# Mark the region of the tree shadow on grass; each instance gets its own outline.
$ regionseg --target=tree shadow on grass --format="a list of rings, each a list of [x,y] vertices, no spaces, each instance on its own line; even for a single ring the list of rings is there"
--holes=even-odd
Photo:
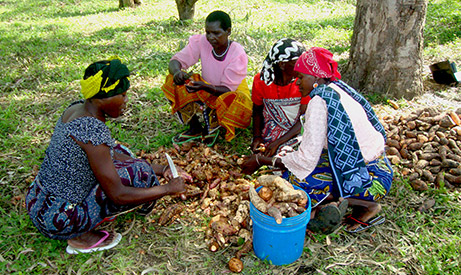
[[[85,16],[94,14],[115,12],[119,11],[118,4],[115,0],[112,6],[105,7],[95,6],[92,10],[83,12],[75,5],[59,1],[55,2],[53,0],[45,4],[38,1],[1,1],[0,5],[6,7],[4,11],[0,15],[0,21],[9,21],[19,16],[27,15],[27,18],[47,18],[51,19],[68,17]],[[42,4],[44,8],[36,8]]]

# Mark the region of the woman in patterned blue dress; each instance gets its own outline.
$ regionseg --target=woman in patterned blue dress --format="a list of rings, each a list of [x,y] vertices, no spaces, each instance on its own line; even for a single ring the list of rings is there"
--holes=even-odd
[[[26,198],[26,204],[32,222],[43,235],[52,239],[67,240],[67,252],[71,254],[92,252],[112,248],[121,240],[121,234],[94,229],[104,220],[142,205],[148,205],[165,195],[181,193],[185,191],[184,179],[191,180],[190,176],[180,170],[181,177],[173,179],[169,168],[162,165],[150,164],[144,160],[138,159],[127,149],[115,143],[105,122],[107,117],[115,118],[121,115],[125,108],[128,99],[126,94],[130,85],[128,68],[119,59],[115,58],[110,60],[95,62],[88,67],[81,82],[84,100],[76,101],[69,106],[58,120],[39,172],[29,189]],[[157,176],[164,176],[169,182],[165,185],[159,185]]]

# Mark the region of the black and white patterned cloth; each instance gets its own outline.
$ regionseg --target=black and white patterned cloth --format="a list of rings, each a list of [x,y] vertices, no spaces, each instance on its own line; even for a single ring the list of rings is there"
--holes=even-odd
[[[305,51],[305,47],[300,43],[292,39],[288,38],[284,38],[277,41],[272,47],[270,51],[264,60],[262,69],[260,75],[261,80],[265,82],[267,86],[268,85],[272,84],[275,78],[275,75],[273,66],[280,62],[284,62],[298,59],[301,54]]]

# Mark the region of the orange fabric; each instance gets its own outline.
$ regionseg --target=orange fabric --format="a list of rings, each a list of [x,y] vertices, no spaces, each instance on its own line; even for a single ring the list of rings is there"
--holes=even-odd
[[[225,93],[218,97],[210,94],[202,90],[194,93],[187,92],[184,85],[175,85],[173,81],[173,76],[170,74],[166,77],[165,84],[161,87],[167,99],[171,101],[172,107],[172,114],[183,108],[188,104],[193,102],[200,101],[205,103],[209,107],[216,110],[218,120],[220,125],[226,129],[225,139],[228,141],[232,140],[235,136],[235,127],[240,128],[246,128],[250,125],[252,114],[252,103],[249,89],[245,78],[237,89],[238,90]],[[195,81],[206,81],[198,74],[194,74],[191,78]]]

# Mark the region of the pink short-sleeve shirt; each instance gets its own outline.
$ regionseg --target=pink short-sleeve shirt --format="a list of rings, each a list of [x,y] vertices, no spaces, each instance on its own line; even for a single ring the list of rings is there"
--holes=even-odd
[[[172,57],[172,60],[180,61],[182,70],[186,70],[191,66],[195,64],[200,60],[202,69],[202,76],[205,80],[207,82],[213,85],[228,87],[231,91],[235,91],[247,75],[247,70],[248,58],[242,46],[233,40],[223,61],[219,61],[214,58],[212,52],[213,48],[206,38],[206,35],[200,34],[198,35],[190,36],[188,45]]]

